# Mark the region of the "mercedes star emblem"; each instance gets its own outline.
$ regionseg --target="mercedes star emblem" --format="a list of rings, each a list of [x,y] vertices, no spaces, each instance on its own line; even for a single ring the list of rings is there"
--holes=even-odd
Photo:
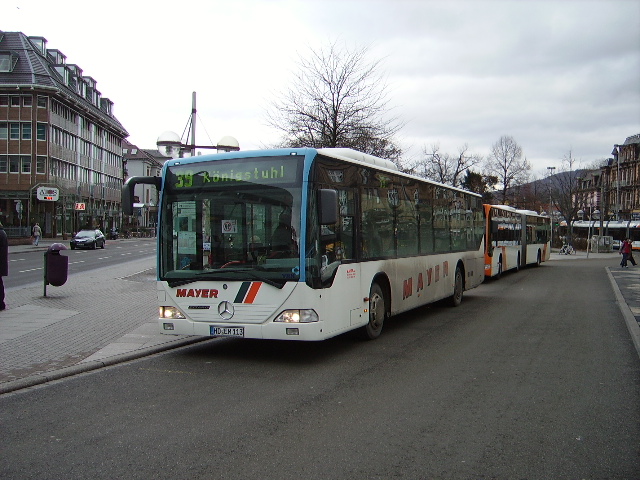
[[[222,301],[218,306],[218,312],[221,317],[225,320],[228,320],[232,318],[234,314],[234,307],[232,303],[227,301]]]

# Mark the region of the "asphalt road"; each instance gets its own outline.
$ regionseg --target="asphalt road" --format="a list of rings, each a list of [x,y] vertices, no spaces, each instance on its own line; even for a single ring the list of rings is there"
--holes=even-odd
[[[148,240],[139,241],[135,239],[129,240],[108,240],[105,249],[92,250],[88,249],[63,250],[62,255],[68,256],[68,271],[69,275],[104,267],[110,265],[117,266],[118,264],[145,257],[155,256],[156,252],[155,242]],[[40,249],[34,249],[9,254],[9,276],[4,279],[5,288],[19,287],[37,282],[43,282],[44,251]],[[64,244],[68,247],[68,242],[61,242]]]
[[[554,262],[508,275],[466,293],[461,307],[432,306],[390,320],[379,340],[366,342],[347,335],[320,343],[301,343],[214,339],[196,345],[0,397],[0,478],[95,479],[127,478],[132,479],[303,479],[640,479],[640,362],[612,293],[604,267],[610,260]]]

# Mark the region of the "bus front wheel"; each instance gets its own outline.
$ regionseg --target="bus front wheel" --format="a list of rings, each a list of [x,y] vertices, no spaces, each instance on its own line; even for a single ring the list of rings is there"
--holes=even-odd
[[[460,305],[462,301],[464,286],[462,271],[458,266],[455,271],[454,284],[454,290],[453,295],[449,298],[449,302],[451,306],[456,307]]]
[[[369,321],[363,328],[363,332],[365,339],[375,339],[380,336],[385,318],[387,315],[386,303],[383,289],[376,283],[374,283],[371,288],[369,298]]]

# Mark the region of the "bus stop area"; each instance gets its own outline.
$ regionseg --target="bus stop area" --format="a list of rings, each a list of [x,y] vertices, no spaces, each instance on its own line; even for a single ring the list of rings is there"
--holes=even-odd
[[[198,337],[160,335],[157,325],[157,303],[155,285],[155,257],[146,259],[128,262],[87,272],[74,274],[71,267],[66,283],[59,287],[47,287],[47,297],[43,295],[43,281],[22,287],[5,288],[7,309],[0,312],[0,394],[126,361],[202,340]],[[10,258],[26,251],[43,253],[57,240],[43,239],[38,246],[22,245],[9,247],[9,276],[16,267]],[[148,242],[153,245],[156,240],[151,238],[134,240]]]
[[[77,274],[71,273],[63,287],[49,287],[47,297],[43,296],[43,282],[5,290],[7,310],[0,311],[0,394],[6,393],[145,356],[165,350],[201,341],[207,337],[171,336],[160,334],[157,325],[157,307],[155,281],[155,258],[149,258]],[[589,258],[612,259],[606,271],[637,350],[640,354],[640,265],[624,269],[619,267],[620,256],[616,253],[595,253],[580,251],[572,255],[561,255],[553,251],[550,262],[585,260]],[[9,246],[9,257],[34,248],[44,252],[55,241],[46,239],[37,246]],[[151,243],[156,239],[143,239]]]

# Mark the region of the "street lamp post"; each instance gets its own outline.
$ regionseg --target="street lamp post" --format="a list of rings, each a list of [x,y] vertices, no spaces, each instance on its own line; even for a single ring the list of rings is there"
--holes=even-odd
[[[176,133],[169,131],[164,132],[158,137],[157,142],[158,149],[163,156],[175,158],[181,158],[185,156],[195,156],[197,149],[213,149],[225,152],[236,151],[240,150],[239,143],[234,137],[226,136],[219,140],[217,145],[207,145],[209,146],[196,145],[195,137],[197,109],[196,108],[196,92],[192,93],[192,107],[190,119],[188,123],[188,133],[190,133],[190,143],[183,143],[180,137]]]
[[[553,229],[554,225],[553,214],[552,202],[551,183],[550,179],[554,172],[557,167],[546,167],[549,172],[548,178],[549,198],[549,206],[548,211],[550,216],[551,226],[551,232],[550,243],[552,249],[553,247]]]

